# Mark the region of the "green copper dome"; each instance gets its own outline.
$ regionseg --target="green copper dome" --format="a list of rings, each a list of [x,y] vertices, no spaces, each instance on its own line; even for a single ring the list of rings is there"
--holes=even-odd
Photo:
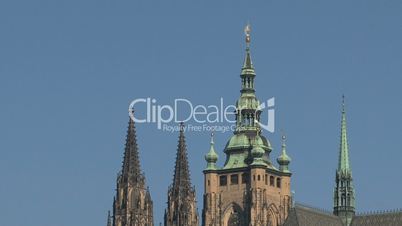
[[[290,163],[291,159],[286,153],[283,153],[278,157],[277,162],[281,165],[288,165]]]
[[[218,161],[218,156],[214,148],[213,132],[211,135],[210,149],[209,152],[205,155],[205,159],[207,162],[207,166],[206,170],[215,170],[217,169],[216,165],[217,159]]]
[[[286,137],[284,136],[282,136],[282,151],[281,155],[277,158],[277,161],[280,167],[280,170],[284,172],[290,172],[288,166],[291,161],[291,158],[287,155],[286,150]]]
[[[270,142],[264,137],[260,135],[256,135],[253,140],[250,140],[248,136],[244,133],[238,133],[233,135],[227,143],[225,148],[225,152],[228,151],[236,149],[247,148],[258,145],[265,150],[272,150]]]
[[[265,166],[267,165],[263,160],[263,158],[262,158],[265,152],[265,150],[259,145],[255,145],[251,151],[251,154],[253,158],[253,161],[251,165],[261,165]]]
[[[258,145],[256,146],[251,150],[251,154],[253,158],[262,158],[262,156],[263,156],[265,152],[264,149],[263,149]]]

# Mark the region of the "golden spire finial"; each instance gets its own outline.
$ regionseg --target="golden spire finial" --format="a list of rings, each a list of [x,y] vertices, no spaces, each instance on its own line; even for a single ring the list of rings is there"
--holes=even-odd
[[[249,23],[248,23],[244,29],[244,30],[246,37],[246,43],[248,47],[249,45],[251,40],[250,35],[251,31],[251,27]]]
[[[214,144],[214,130],[212,130],[211,135],[211,142],[209,143]]]
[[[282,145],[286,145],[286,137],[287,139],[286,135],[283,130],[281,131],[282,135],[281,137],[282,141]]]

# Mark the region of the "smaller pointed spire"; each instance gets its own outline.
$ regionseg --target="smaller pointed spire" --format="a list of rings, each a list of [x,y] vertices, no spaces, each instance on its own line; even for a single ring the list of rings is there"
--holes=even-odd
[[[210,149],[206,156],[205,155],[205,159],[207,162],[207,166],[206,170],[215,170],[217,169],[216,165],[217,159],[218,161],[218,156],[216,152],[215,153],[214,144],[214,132],[212,132],[211,135]]]
[[[342,114],[341,123],[340,148],[339,155],[338,170],[339,172],[348,173],[351,171],[349,161],[349,150],[347,136],[346,114],[345,105],[345,97],[343,94],[342,99]]]
[[[290,172],[288,166],[291,160],[291,158],[287,155],[286,150],[286,136],[284,135],[282,135],[282,152],[280,156],[278,157],[277,161],[280,167],[280,171],[285,172]]]
[[[242,74],[255,74],[254,71],[254,67],[251,58],[250,50],[251,34],[251,28],[250,24],[247,24],[244,30],[245,34],[246,48],[246,54],[242,70]]]
[[[167,207],[164,218],[165,222],[165,226],[177,226],[181,225],[186,226],[198,226],[198,219],[197,208],[191,208],[196,206],[196,199],[195,188],[191,186],[189,167],[187,155],[187,151],[184,134],[185,128],[183,123],[180,123],[180,130],[178,147],[176,157],[175,169],[174,173],[173,184],[169,187]]]
[[[338,164],[338,168],[336,173],[334,195],[334,214],[340,217],[345,225],[350,225],[352,219],[355,213],[355,195],[353,183],[352,172],[349,161],[349,150],[347,138],[346,114],[345,105],[345,98],[346,97],[342,96],[342,109],[340,143],[339,157]]]
[[[108,211],[107,224],[107,226],[112,226],[111,218],[110,211]]]
[[[188,161],[187,150],[185,139],[184,131],[185,129],[184,124],[182,121],[179,126],[180,126],[180,129],[178,147],[176,157],[175,169],[173,183],[173,187],[175,191],[178,191],[184,189],[190,189],[191,185],[189,167]]]

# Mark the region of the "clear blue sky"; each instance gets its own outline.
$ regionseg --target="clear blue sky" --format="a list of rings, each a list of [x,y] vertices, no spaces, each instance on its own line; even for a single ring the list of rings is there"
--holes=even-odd
[[[252,54],[257,73],[256,83],[257,95],[262,100],[276,96],[276,127],[286,130],[288,137],[288,153],[292,158],[291,168],[293,172],[292,189],[296,191],[296,200],[330,210],[339,143],[341,95],[346,94],[349,139],[352,165],[357,197],[357,210],[362,211],[401,208],[402,182],[402,151],[400,143],[402,135],[402,88],[402,1],[284,1],[116,1],[3,1],[0,5],[0,205],[1,226],[96,226],[105,224],[107,211],[112,207],[116,175],[121,167],[128,118],[127,107],[132,98],[153,97],[160,103],[169,103],[176,97],[187,98],[198,104],[215,104],[222,97],[231,104],[239,97],[239,75],[244,53],[243,26],[250,20],[253,30]],[[154,201],[155,223],[162,221],[167,189],[172,179],[177,140],[177,135],[159,131],[152,125],[138,123],[137,128],[142,166]],[[209,133],[187,133],[187,140],[192,180],[196,187],[200,213],[202,206],[204,155],[209,150]],[[216,135],[216,147],[222,163],[224,155],[222,150],[231,133]],[[280,147],[280,135],[265,133],[275,147],[271,158],[277,158]]]

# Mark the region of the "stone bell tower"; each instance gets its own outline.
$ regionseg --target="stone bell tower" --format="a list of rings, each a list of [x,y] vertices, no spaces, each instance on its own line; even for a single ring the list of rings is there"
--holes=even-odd
[[[275,167],[270,158],[272,148],[268,139],[263,136],[260,124],[260,118],[261,112],[260,103],[255,94],[255,85],[254,81],[256,76],[250,53],[250,27],[248,24],[245,29],[246,39],[246,51],[244,63],[241,72],[241,94],[236,104],[236,128],[233,135],[227,143],[225,148],[226,160],[223,168],[216,165],[218,156],[215,150],[213,137],[209,151],[205,158],[207,162],[207,167],[204,171],[204,206],[202,220],[202,226],[274,226],[281,225],[286,218],[291,204],[290,179],[291,175],[288,167],[290,160],[286,153],[285,137],[283,137],[282,153],[277,160],[279,164],[279,169]]]

